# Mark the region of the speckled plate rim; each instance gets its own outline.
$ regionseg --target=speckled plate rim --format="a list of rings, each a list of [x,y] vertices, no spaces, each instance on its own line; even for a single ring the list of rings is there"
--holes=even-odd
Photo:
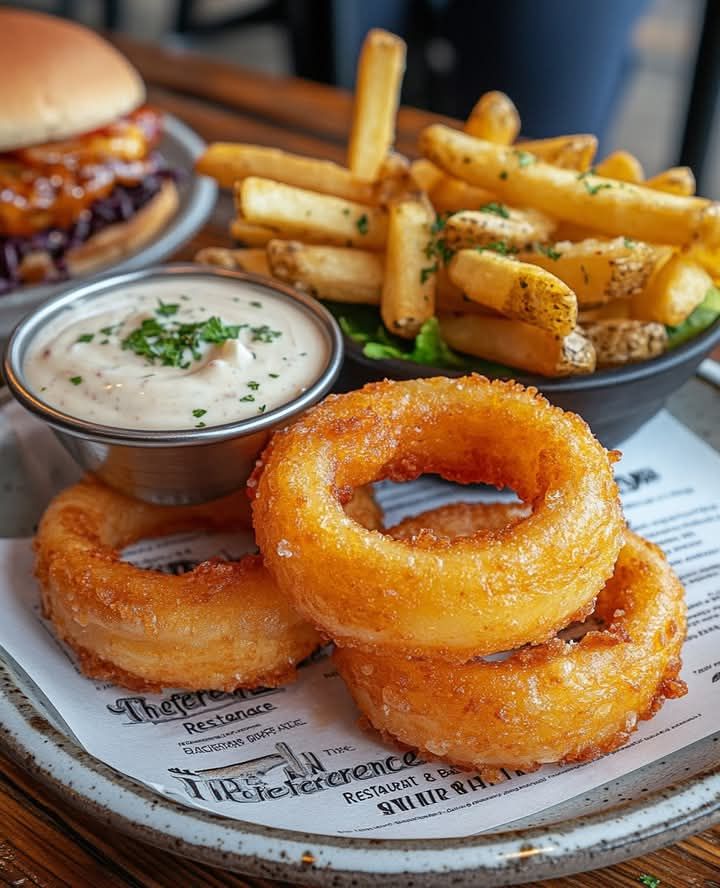
[[[459,839],[413,841],[337,838],[276,829],[224,818],[179,805],[120,774],[98,761],[53,727],[20,688],[11,670],[0,658],[0,745],[18,764],[67,801],[104,824],[170,852],[243,873],[269,878],[301,881],[305,885],[362,886],[397,886],[476,885],[480,875],[486,887],[510,885],[597,868],[648,852],[720,822],[720,766],[610,811],[579,817],[563,824]]]

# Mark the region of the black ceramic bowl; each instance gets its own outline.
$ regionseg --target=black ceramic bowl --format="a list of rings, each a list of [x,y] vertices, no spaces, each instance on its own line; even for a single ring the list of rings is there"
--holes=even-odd
[[[669,396],[692,376],[700,363],[720,341],[720,318],[694,338],[657,358],[620,368],[597,371],[590,375],[553,379],[519,372],[511,377],[524,384],[535,386],[552,402],[565,409],[579,414],[586,420],[599,440],[608,448],[613,448],[629,437],[661,409]],[[468,372],[435,368],[397,359],[372,360],[363,355],[362,346],[345,336],[346,364],[340,382],[347,389],[378,379],[408,379],[432,376],[460,376]]]

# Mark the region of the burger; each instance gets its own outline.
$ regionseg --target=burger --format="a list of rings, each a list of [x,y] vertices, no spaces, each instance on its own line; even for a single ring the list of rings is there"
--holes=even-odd
[[[144,105],[145,89],[139,74],[114,47],[83,26],[39,13],[0,8],[0,59],[2,63],[2,88],[0,92],[0,296],[26,285],[79,275],[118,260],[151,239],[177,210],[178,197],[173,174],[156,149],[163,131],[160,113]]]

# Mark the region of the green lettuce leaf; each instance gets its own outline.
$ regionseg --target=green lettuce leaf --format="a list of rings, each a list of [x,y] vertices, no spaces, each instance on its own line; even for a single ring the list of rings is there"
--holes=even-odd
[[[389,333],[383,325],[377,307],[326,302],[326,306],[336,317],[344,333],[352,340],[363,345],[363,355],[374,360],[397,359],[436,368],[479,372],[492,376],[512,376],[515,372],[506,366],[460,354],[451,349],[442,338],[437,318],[432,318],[425,322],[414,340],[406,340]]]
[[[709,327],[720,315],[720,289],[713,287],[708,290],[703,302],[695,308],[693,312],[679,325],[666,327],[668,335],[668,349],[674,348],[695,337]]]

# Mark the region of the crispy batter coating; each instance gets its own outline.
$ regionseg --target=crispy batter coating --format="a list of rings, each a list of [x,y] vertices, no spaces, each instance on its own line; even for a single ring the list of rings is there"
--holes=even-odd
[[[44,610],[59,634],[77,652],[84,672],[92,678],[111,681],[137,690],[167,686],[229,690],[239,687],[276,686],[294,677],[296,663],[309,655],[322,639],[274,583],[258,555],[249,555],[237,562],[209,561],[178,577],[138,568],[120,559],[120,550],[139,539],[196,529],[221,530],[251,527],[246,491],[201,506],[161,507],[135,501],[89,478],[56,496],[42,519],[35,542],[37,575],[41,585]],[[369,491],[361,489],[347,508],[370,527],[380,527],[380,513]]]
[[[595,616],[605,625],[603,631],[589,631],[578,644],[555,638],[540,646],[519,650],[500,662],[479,660],[460,666],[433,659],[405,659],[386,649],[371,653],[350,649],[336,649],[335,662],[365,718],[384,736],[456,765],[480,770],[489,776],[502,766],[530,771],[545,763],[590,761],[624,744],[640,720],[652,718],[666,699],[681,696],[688,690],[678,676],[681,664],[680,653],[686,630],[686,612],[683,589],[660,549],[627,530],[615,571],[598,598]],[[450,517],[429,513],[416,519],[440,534],[454,534],[457,524]],[[482,507],[474,507],[476,521],[482,522]]]
[[[340,644],[370,650],[379,646],[407,655],[442,656],[459,663],[485,653],[547,640],[574,618],[587,613],[612,570],[620,547],[624,524],[609,455],[580,418],[552,406],[533,389],[474,375],[458,379],[438,378],[375,383],[348,394],[329,397],[290,428],[275,435],[250,483],[254,490],[253,519],[257,540],[269,571],[309,620]],[[511,527],[478,530],[471,536],[448,541],[426,533],[415,539],[397,540],[363,528],[343,514],[341,506],[353,489],[379,479],[408,480],[431,472],[461,483],[482,482],[514,489],[533,514]]]

